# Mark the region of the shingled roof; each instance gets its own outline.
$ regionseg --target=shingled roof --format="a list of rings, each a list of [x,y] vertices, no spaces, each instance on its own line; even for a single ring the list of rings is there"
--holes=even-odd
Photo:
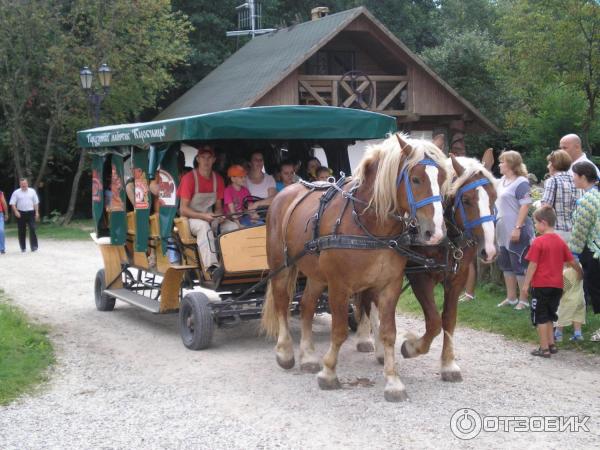
[[[160,113],[154,120],[163,120],[251,106],[296,69],[359,16],[363,15],[383,31],[414,63],[422,68],[491,130],[498,131],[497,127],[484,116],[469,102],[463,98],[396,37],[364,7],[358,7],[350,10],[328,15],[318,20],[309,21],[254,38],[227,59],[193,87]]]

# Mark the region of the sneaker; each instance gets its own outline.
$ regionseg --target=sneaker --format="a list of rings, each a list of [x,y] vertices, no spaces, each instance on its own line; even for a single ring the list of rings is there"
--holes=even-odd
[[[574,342],[579,341],[583,341],[584,339],[582,335],[580,334],[574,334],[569,340]]]
[[[563,334],[557,330],[556,330],[554,334],[554,338],[555,342],[562,342],[563,340]]]

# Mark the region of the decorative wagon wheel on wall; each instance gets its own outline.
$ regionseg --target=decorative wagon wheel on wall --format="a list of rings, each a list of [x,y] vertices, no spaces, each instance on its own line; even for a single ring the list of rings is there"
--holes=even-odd
[[[373,83],[366,73],[356,70],[352,70],[343,74],[339,81],[338,102],[338,106],[363,109],[369,109],[372,104],[375,91]],[[345,98],[342,94],[344,92],[349,95]]]

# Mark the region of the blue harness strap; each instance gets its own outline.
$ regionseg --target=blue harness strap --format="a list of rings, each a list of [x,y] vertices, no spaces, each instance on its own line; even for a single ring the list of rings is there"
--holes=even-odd
[[[411,219],[416,219],[416,211],[420,208],[432,203],[438,202],[442,203],[442,197],[439,195],[432,196],[416,202],[412,191],[408,174],[408,169],[404,167],[397,179],[396,185],[398,189],[403,180],[404,180],[407,197],[410,209],[410,215]],[[417,165],[433,166],[438,167],[437,163],[431,159],[426,158],[418,162]]]
[[[486,222],[496,222],[496,215],[494,214],[482,216],[472,221],[468,221],[462,200],[462,195],[466,192],[491,183],[487,178],[481,178],[462,187],[457,192],[454,204],[454,210],[458,209],[460,213],[466,235],[472,235],[471,230],[480,225]]]

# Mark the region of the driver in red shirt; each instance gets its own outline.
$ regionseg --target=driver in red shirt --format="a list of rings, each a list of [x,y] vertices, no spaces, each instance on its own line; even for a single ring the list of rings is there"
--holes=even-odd
[[[211,224],[221,224],[221,231],[225,232],[236,228],[235,224],[230,221],[224,221],[223,212],[224,182],[221,176],[212,170],[216,160],[214,148],[210,145],[204,144],[198,148],[196,159],[199,166],[182,177],[177,193],[180,200],[180,216],[189,218],[190,231],[196,236],[199,253],[204,267],[211,274],[219,265],[218,259],[215,252],[214,237]]]

